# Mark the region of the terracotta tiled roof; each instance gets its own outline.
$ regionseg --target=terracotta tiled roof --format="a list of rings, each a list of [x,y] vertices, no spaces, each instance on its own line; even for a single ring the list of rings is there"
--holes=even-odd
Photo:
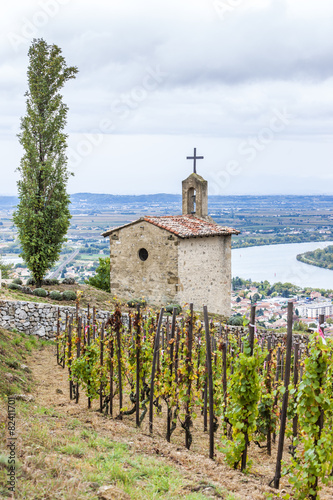
[[[206,236],[224,235],[239,234],[239,231],[228,227],[224,227],[212,222],[189,215],[181,215],[177,216],[146,217],[143,219],[174,234],[182,238]]]
[[[191,215],[179,215],[175,216],[149,216],[145,217],[126,225],[112,229],[104,233],[103,236],[108,236],[113,232],[127,226],[143,220],[168,231],[182,238],[187,238],[209,236],[226,236],[234,234],[239,234],[239,231],[229,227],[221,226],[213,222],[195,217]]]

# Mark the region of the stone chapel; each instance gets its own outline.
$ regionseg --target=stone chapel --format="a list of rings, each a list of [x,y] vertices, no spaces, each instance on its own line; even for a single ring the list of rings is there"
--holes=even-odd
[[[233,234],[240,234],[237,230],[217,224],[208,214],[208,188],[207,181],[197,174],[194,162],[194,172],[182,182],[182,215],[160,216],[146,216],[125,225],[108,230],[102,235],[110,239],[111,293],[121,299],[128,300],[143,297],[151,304],[158,305],[194,303],[194,310],[202,310],[203,305],[207,305],[209,312],[230,317],[231,311],[231,238]]]

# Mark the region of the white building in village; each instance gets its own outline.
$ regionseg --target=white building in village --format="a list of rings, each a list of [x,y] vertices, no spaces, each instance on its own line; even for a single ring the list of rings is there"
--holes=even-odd
[[[312,319],[318,319],[321,314],[325,315],[327,317],[333,316],[333,304],[327,301],[325,302],[321,302],[306,304],[299,306],[299,310],[301,317]]]

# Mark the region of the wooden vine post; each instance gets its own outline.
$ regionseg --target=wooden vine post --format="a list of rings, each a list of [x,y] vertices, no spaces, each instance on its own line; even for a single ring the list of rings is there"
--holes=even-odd
[[[80,357],[81,353],[81,335],[82,325],[82,321],[81,317],[78,317],[77,324],[77,330],[78,334],[77,343],[77,351],[76,355],[77,359]],[[79,384],[77,381],[76,388],[76,395],[75,402],[78,403],[79,399]]]
[[[119,414],[117,418],[122,421],[123,394],[122,387],[122,371],[121,340],[121,336],[120,332],[121,328],[121,313],[119,309],[120,308],[116,308],[114,315],[115,327],[117,346],[118,369],[118,376],[119,398]]]
[[[149,416],[149,429],[150,435],[153,431],[153,414],[154,392],[154,381],[156,369],[157,359],[158,354],[159,350],[160,332],[161,330],[164,311],[164,308],[162,308],[159,315],[158,324],[155,338],[153,358],[150,389],[150,393]]]
[[[57,315],[57,325],[56,342],[56,351],[57,361],[57,365],[59,365],[59,345],[60,327],[60,309],[58,306]]]
[[[209,396],[209,457],[214,460],[214,401],[213,386],[212,365],[211,342],[209,325],[208,316],[207,306],[204,306],[204,318],[206,341],[206,349],[207,357],[206,355],[207,363],[208,380]]]
[[[95,336],[96,322],[96,308],[97,307],[93,306],[93,312],[92,321],[93,333],[93,337],[95,340]]]
[[[253,356],[254,343],[255,327],[255,323],[256,307],[255,305],[251,305],[251,312],[249,328],[249,340],[250,350],[251,348],[250,356]]]
[[[192,356],[193,334],[193,302],[190,305],[190,315],[188,324],[188,328],[186,329],[187,347],[187,355],[185,360],[187,377],[188,385],[186,406],[185,413],[185,419],[184,423],[185,433],[185,445],[188,450],[191,445],[190,431],[189,431],[191,424],[191,414],[190,401],[191,397],[192,375],[193,368],[192,363]]]
[[[87,330],[88,346],[90,343],[90,305],[88,302],[87,309]]]
[[[90,344],[90,306],[88,302],[87,311],[87,345],[89,348]],[[88,396],[88,408],[91,408],[91,398],[92,397]]]
[[[199,372],[200,368],[201,356],[201,346],[202,342],[201,337],[202,337],[201,333],[202,327],[200,327],[197,332],[197,375],[198,375],[197,379],[197,383],[196,387],[198,391],[199,390],[200,384]]]
[[[66,311],[65,327],[64,331],[63,348],[62,365],[63,370],[65,367],[66,349],[66,339],[67,335],[68,321],[68,311]]]
[[[170,339],[170,370],[171,376],[173,373],[173,369],[174,349],[174,345],[176,328],[177,310],[177,308],[173,308],[173,312],[171,328]]]
[[[281,477],[281,464],[283,452],[284,441],[286,425],[287,416],[288,396],[288,388],[290,380],[291,357],[292,347],[292,337],[293,315],[293,303],[288,301],[287,335],[286,346],[285,375],[284,384],[285,391],[283,395],[279,436],[277,458],[275,475],[274,480],[274,487],[278,490]]]
[[[68,360],[69,380],[69,384],[70,398],[72,401],[73,397],[73,383],[71,378],[72,350],[72,318],[71,316],[68,328]]]
[[[299,345],[298,340],[295,344],[294,349],[294,362],[293,381],[294,389],[296,389],[298,382],[298,373],[299,353]],[[298,416],[296,412],[293,418],[293,442],[297,439],[298,429]],[[295,405],[296,403],[296,392],[294,397]]]
[[[114,353],[114,346],[113,331],[111,326],[110,328],[110,338],[109,343],[110,361],[110,365],[109,392],[109,396],[110,402],[109,400],[110,410],[110,415],[112,418],[113,414],[113,379],[114,367],[113,363]]]
[[[104,322],[103,322],[101,327],[100,342],[100,359],[101,373],[103,369],[104,359]],[[104,385],[101,379],[100,384],[100,390],[99,388],[100,394],[99,393],[100,399],[100,411],[102,414],[103,410],[103,393]]]
[[[173,312],[171,328],[170,337],[168,345],[168,349],[170,360],[169,368],[171,380],[173,381],[173,361],[174,345],[176,325],[177,308],[173,308]],[[171,430],[172,412],[172,408],[171,408],[168,403],[167,414],[167,429],[166,438],[168,442],[170,442],[171,436]]]
[[[76,303],[76,323],[78,323],[79,317],[79,299],[77,296]]]
[[[267,388],[268,394],[271,394],[272,383],[271,378],[271,369],[272,347],[272,340],[270,336],[267,341],[268,355],[266,360],[267,364],[266,386]],[[269,413],[268,421],[267,436],[267,452],[268,456],[271,456],[272,433],[272,424],[271,413]]]
[[[175,353],[174,362],[175,380],[175,384],[179,383],[178,382],[178,374],[179,354],[179,344],[181,332],[180,331],[179,326],[176,327],[175,340]]]
[[[207,381],[208,376],[207,363],[206,361],[205,368],[205,379],[204,383],[203,400],[203,407],[202,411],[203,415],[204,429],[203,427],[204,432],[207,432],[208,428],[208,409],[207,411],[208,403],[208,379]]]
[[[140,307],[138,304],[135,322],[136,328],[136,426],[139,427],[140,425],[140,362],[141,340],[141,318]]]
[[[278,347],[277,352],[276,365],[275,384],[276,394],[274,398],[274,400],[273,407],[276,408],[278,400],[278,392],[277,390],[279,382],[280,359],[281,357],[281,349],[282,348]],[[275,445],[276,439],[276,434],[275,429],[272,436],[272,441]]]
[[[222,357],[223,359],[223,391],[224,411],[225,433],[226,435],[227,431],[227,424],[226,414],[227,406],[227,359],[228,337],[228,331],[226,328],[226,334],[225,341],[223,345]]]
[[[249,340],[250,354],[251,358],[253,356],[254,342],[255,326],[255,322],[256,306],[252,304],[251,308],[251,312],[249,328]],[[241,460],[241,471],[244,471],[246,468],[247,457],[247,453],[249,441],[248,432],[246,432],[245,435],[245,444]],[[248,422],[245,423],[248,425]]]

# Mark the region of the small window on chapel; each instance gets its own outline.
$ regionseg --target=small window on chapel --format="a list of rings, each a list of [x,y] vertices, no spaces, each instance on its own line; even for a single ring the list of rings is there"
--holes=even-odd
[[[138,255],[139,255],[140,260],[145,261],[147,260],[148,256],[148,252],[145,248],[141,248],[139,251]]]

